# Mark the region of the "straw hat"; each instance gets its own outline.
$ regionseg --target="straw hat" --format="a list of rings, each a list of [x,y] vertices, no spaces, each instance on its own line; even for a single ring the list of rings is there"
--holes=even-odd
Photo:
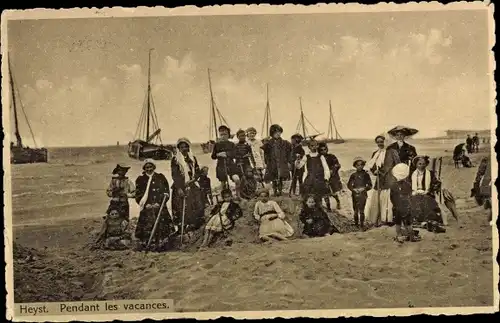
[[[395,177],[397,181],[401,181],[405,179],[409,176],[409,167],[407,164],[403,163],[399,163],[393,167],[392,172],[393,176]]]
[[[361,161],[365,166],[366,162],[364,158],[360,157],[356,157],[355,159],[354,157],[353,163],[353,167],[355,167],[356,163],[359,161]]]
[[[415,168],[418,161],[418,160],[423,159],[426,163],[426,165],[429,165],[430,161],[430,157],[426,155],[418,155],[414,157],[411,162],[412,162],[413,166],[415,166]]]

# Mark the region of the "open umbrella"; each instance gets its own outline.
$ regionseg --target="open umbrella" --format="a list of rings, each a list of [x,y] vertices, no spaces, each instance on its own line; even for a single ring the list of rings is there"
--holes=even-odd
[[[399,125],[389,130],[388,133],[391,137],[393,137],[399,132],[404,133],[402,134],[406,137],[409,137],[415,135],[419,131],[416,129],[405,126],[404,126]]]

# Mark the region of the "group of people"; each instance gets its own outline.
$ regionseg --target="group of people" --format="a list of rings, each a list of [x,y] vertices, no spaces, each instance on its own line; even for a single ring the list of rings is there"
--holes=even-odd
[[[478,133],[474,133],[476,134],[472,137],[468,134],[466,140],[466,150],[468,154],[475,153],[476,153],[479,151],[480,139]]]
[[[291,180],[289,195],[300,193],[303,203],[299,218],[303,225],[303,234],[310,236],[324,236],[338,231],[330,221],[326,212],[331,210],[330,197],[335,198],[337,210],[341,208],[339,194],[343,187],[339,172],[341,166],[336,156],[329,153],[327,145],[312,138],[304,138],[299,134],[292,135],[291,141],[282,138],[283,128],[275,124],[269,128],[270,137],[259,141],[254,127],[236,132],[237,142],[230,141],[231,131],[227,126],[219,126],[219,139],[214,145],[211,158],[216,161],[216,177],[222,185],[221,198],[214,203],[207,166],[201,168],[187,138],[178,139],[176,153],[170,162],[173,182],[171,186],[163,174],[157,172],[154,160],[145,160],[143,167],[143,172],[134,183],[126,176],[129,166],[117,165],[107,191],[111,200],[99,239],[106,247],[127,248],[131,237],[126,234],[129,221],[129,199],[133,197],[141,208],[135,234],[141,248],[149,248],[152,244],[157,249],[167,249],[172,236],[197,230],[205,226],[202,247],[208,246],[216,236],[231,230],[243,213],[238,203],[240,199],[258,199],[253,216],[260,225],[259,238],[264,241],[285,240],[295,233],[277,202],[271,199],[270,188],[275,196],[283,196],[283,182]],[[417,155],[415,147],[405,142],[405,138],[416,133],[415,129],[396,127],[388,132],[397,142],[385,147],[386,138],[380,135],[375,138],[377,149],[367,162],[359,156],[353,160],[354,171],[348,180],[347,189],[351,190],[355,224],[364,230],[366,220],[372,223],[396,225],[397,239],[417,240],[411,227],[415,220],[441,222],[440,209],[433,196],[440,189],[440,183],[434,172],[427,169],[429,157]],[[376,190],[367,209],[369,213],[365,218],[365,210],[369,190]],[[208,206],[212,206],[209,219],[205,220],[204,210]],[[235,185],[234,196],[229,184],[231,180]],[[171,199],[171,214],[165,205]],[[369,172],[376,176],[376,182],[372,183]],[[302,148],[307,143],[308,153]]]

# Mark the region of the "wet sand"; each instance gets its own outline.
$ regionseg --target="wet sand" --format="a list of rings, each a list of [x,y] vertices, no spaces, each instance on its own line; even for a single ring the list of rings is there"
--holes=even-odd
[[[296,239],[277,244],[265,245],[254,242],[258,226],[252,222],[252,204],[243,205],[244,215],[231,246],[218,246],[202,252],[180,251],[147,254],[130,251],[90,251],[85,247],[94,231],[99,229],[101,217],[107,206],[104,190],[109,179],[101,175],[111,171],[114,162],[103,157],[104,162],[84,161],[67,165],[58,164],[46,165],[44,173],[34,167],[14,168],[14,237],[16,244],[14,268],[15,272],[15,302],[140,298],[174,298],[177,311],[208,311],[414,307],[491,306],[493,302],[492,228],[487,221],[488,212],[477,206],[469,194],[477,169],[454,169],[450,159],[446,157],[443,169],[443,185],[455,195],[460,221],[458,225],[450,215],[446,234],[436,234],[421,230],[422,242],[398,244],[393,241],[394,228],[382,227],[363,232],[347,233],[312,239]],[[352,219],[350,196],[343,194],[341,215]],[[443,156],[450,156],[452,147],[432,147],[427,150]],[[291,205],[287,211],[291,222],[296,221],[292,201],[282,201]],[[51,171],[61,176],[45,181],[39,177],[52,175]],[[476,166],[484,152],[472,157]],[[349,157],[340,161],[349,169]],[[345,182],[349,172],[343,172],[342,177]],[[44,196],[49,191],[63,193]]]

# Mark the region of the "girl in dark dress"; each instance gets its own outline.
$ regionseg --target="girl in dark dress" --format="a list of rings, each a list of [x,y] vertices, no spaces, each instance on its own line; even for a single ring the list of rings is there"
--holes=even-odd
[[[139,204],[140,212],[135,232],[135,237],[139,240],[140,248],[145,247],[148,242],[158,215],[160,216],[157,229],[153,240],[157,249],[162,249],[168,241],[169,235],[175,232],[170,214],[166,206],[166,203],[170,196],[168,179],[162,174],[155,172],[156,166],[153,160],[146,158],[143,168],[143,174],[136,179],[136,186],[135,201]],[[158,214],[163,203],[164,205],[161,214]]]
[[[295,164],[292,164],[292,168],[291,172],[292,176],[292,181],[290,189],[290,195],[295,195],[297,186],[297,182],[299,186],[299,196],[301,193],[301,187],[303,183],[304,168],[298,169],[295,166]],[[302,142],[304,138],[299,134],[295,134],[291,137],[292,143],[292,160],[300,160],[305,156],[305,152],[302,146]]]
[[[200,178],[201,172],[197,159],[192,153],[190,148],[191,144],[187,138],[180,138],[177,142],[177,152],[171,161],[171,173],[173,181],[172,190],[172,211],[175,223],[180,229],[182,222],[182,218],[184,215],[184,232],[188,232],[199,228],[203,225],[204,213],[204,195],[197,181]]]
[[[321,206],[316,203],[316,198],[312,195],[308,195],[304,201],[303,206],[299,218],[304,225],[303,234],[309,237],[317,237],[326,236],[336,231],[334,227],[331,223],[326,212],[325,212]]]
[[[324,156],[318,153],[318,142],[312,139],[308,144],[310,152],[304,156],[301,160],[297,161],[295,165],[297,169],[301,169],[305,166],[307,173],[301,192],[304,197],[313,194],[317,200],[319,205],[324,197],[329,195],[329,189],[327,185],[330,178],[330,170]]]
[[[217,179],[221,182],[223,188],[229,188],[229,179],[233,180],[239,187],[239,181],[238,170],[234,160],[235,156],[235,143],[229,140],[230,134],[230,129],[223,125],[218,128],[219,134],[219,140],[215,144],[211,156],[212,160],[217,160],[216,171],[216,175]]]
[[[319,153],[324,156],[330,170],[330,178],[328,182],[329,188],[329,193],[335,200],[337,204],[337,209],[341,208],[339,196],[339,193],[342,189],[342,184],[339,173],[341,166],[336,156],[332,154],[328,153],[328,147],[326,143],[319,143]],[[331,211],[330,198],[327,196],[325,200],[327,206],[327,210]]]
[[[411,175],[412,197],[411,201],[412,203],[412,207],[413,219],[417,222],[422,223],[420,222],[434,221],[443,224],[440,208],[435,198],[435,194],[439,191],[441,184],[437,179],[433,171],[426,169],[430,162],[428,156],[416,156],[412,162],[414,166],[415,170]]]
[[[211,180],[208,176],[209,169],[206,165],[201,168],[201,173],[199,177],[198,182],[202,191],[205,205],[213,205],[213,196],[212,191]]]
[[[281,126],[275,124],[270,127],[270,132],[271,138],[263,144],[262,150],[263,149],[265,156],[266,166],[267,164],[264,180],[267,183],[273,182],[273,189],[276,196],[281,196],[283,189],[283,181],[288,180],[290,176],[292,148],[291,143],[281,138],[283,130]]]

